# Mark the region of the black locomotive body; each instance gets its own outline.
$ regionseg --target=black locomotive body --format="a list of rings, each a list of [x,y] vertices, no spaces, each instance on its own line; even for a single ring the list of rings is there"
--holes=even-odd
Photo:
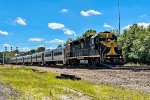
[[[122,65],[124,61],[123,60],[122,52],[120,49],[119,51],[117,38],[113,33],[107,32],[101,32],[92,36],[81,38],[76,40],[72,42],[68,45],[66,46],[65,50],[66,52],[65,52],[66,64],[69,65],[78,65],[82,64],[97,65]]]

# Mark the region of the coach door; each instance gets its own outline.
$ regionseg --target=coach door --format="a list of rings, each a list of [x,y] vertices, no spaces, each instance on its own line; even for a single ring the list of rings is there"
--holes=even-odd
[[[42,53],[42,64],[43,66],[45,61],[44,60],[44,53]]]
[[[53,60],[53,50],[52,53],[51,57],[52,55],[52,62]]]

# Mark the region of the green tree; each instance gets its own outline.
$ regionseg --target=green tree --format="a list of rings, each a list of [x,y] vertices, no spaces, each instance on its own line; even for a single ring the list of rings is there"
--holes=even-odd
[[[32,55],[30,54],[35,54],[36,52],[36,50],[35,49],[31,49],[30,52],[29,50],[27,54]]]
[[[17,49],[13,51],[14,53],[19,54],[19,50]]]
[[[61,48],[62,46],[60,43],[57,47],[57,48]]]
[[[76,40],[77,39],[83,38],[81,36],[77,36]]]
[[[125,57],[127,62],[132,62],[136,63],[137,62],[142,64],[142,63],[146,64],[150,64],[150,59],[149,61],[150,57],[150,26],[146,28],[144,26],[140,26],[137,24],[133,24],[129,29],[125,29],[123,32],[123,34],[118,37],[120,38],[118,38],[120,43],[121,43],[123,51],[126,53]]]
[[[81,36],[86,37],[88,37],[92,35],[96,34],[96,30],[88,30]]]
[[[65,44],[64,45],[71,43],[73,40],[72,38],[68,38]]]
[[[45,47],[40,46],[42,47],[38,47],[36,51],[37,53],[40,52],[41,52],[45,51]]]

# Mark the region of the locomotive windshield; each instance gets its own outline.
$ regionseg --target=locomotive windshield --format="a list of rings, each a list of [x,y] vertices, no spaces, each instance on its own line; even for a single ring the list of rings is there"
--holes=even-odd
[[[117,41],[117,38],[113,33],[109,32],[101,32],[100,34],[99,32],[99,37],[100,41],[108,41],[113,40]]]

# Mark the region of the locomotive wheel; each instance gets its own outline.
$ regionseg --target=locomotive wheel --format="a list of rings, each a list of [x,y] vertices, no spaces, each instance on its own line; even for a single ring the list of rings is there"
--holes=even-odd
[[[79,60],[75,60],[74,64],[75,66],[79,66]]]
[[[88,61],[90,66],[91,64],[92,66],[92,59],[90,59]]]
[[[96,67],[96,60],[94,58],[92,61],[92,65],[91,63],[92,67]]]
[[[74,66],[74,61],[72,60],[70,60],[69,63],[71,66]]]

